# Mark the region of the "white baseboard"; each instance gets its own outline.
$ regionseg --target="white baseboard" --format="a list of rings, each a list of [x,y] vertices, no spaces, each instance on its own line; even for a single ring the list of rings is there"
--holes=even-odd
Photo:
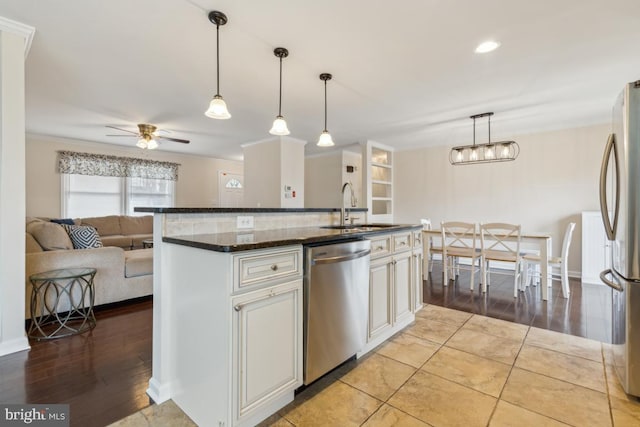
[[[163,403],[171,398],[170,389],[170,384],[162,384],[160,383],[152,377],[149,381],[149,386],[146,392],[149,397],[157,404]]]
[[[26,350],[30,350],[30,346],[26,336],[15,339],[7,341],[0,342],[0,356],[2,356]]]

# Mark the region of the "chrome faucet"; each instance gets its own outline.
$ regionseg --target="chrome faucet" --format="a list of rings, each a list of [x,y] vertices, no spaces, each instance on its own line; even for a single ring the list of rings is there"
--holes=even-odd
[[[345,225],[345,220],[349,219],[349,208],[345,209],[344,194],[347,187],[349,188],[350,192],[350,203],[351,207],[356,207],[357,201],[353,189],[351,182],[347,182],[343,184],[341,191],[342,199],[341,213],[340,222],[341,227]]]

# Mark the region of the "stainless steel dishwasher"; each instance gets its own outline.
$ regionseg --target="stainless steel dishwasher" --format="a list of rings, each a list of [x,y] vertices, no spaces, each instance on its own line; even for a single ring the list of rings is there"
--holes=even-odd
[[[356,354],[365,344],[367,335],[370,253],[370,241],[366,240],[351,241],[328,244],[309,245],[305,247],[304,292],[304,385],[309,384]]]

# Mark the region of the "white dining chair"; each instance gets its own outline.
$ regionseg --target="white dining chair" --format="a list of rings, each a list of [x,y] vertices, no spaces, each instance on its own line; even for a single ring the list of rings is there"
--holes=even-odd
[[[443,262],[444,286],[448,286],[449,275],[453,276],[454,281],[460,269],[468,267],[460,267],[459,258],[470,258],[470,263],[469,269],[471,273],[470,282],[470,289],[474,291],[475,271],[480,268],[477,264],[481,264],[481,257],[477,245],[477,232],[475,223],[459,222],[441,222],[441,233],[443,256]]]
[[[553,257],[549,258],[549,267],[559,269],[559,272],[551,272],[551,279],[555,278],[560,279],[564,298],[569,298],[570,292],[568,274],[568,267],[567,262],[572,236],[576,223],[571,222],[566,226],[560,257]],[[528,286],[531,279],[535,276],[539,281],[539,268],[541,260],[539,255],[527,255],[523,256],[524,270],[524,278],[523,282],[525,286]],[[549,280],[549,286],[552,286],[552,280]]]
[[[434,244],[434,240],[432,235],[428,235],[428,237],[424,242],[429,245],[429,252],[430,254],[428,266],[429,272],[431,272],[433,267],[434,254],[439,254],[442,259],[443,248],[441,244]],[[421,223],[423,227],[423,230],[432,230],[432,224],[430,219],[422,218]]]
[[[521,233],[521,226],[516,224],[500,223],[486,223],[480,225],[480,230],[482,261],[482,284],[483,292],[486,292],[489,283],[491,271],[490,266],[490,261],[496,261],[514,263],[514,297],[518,297],[518,292],[522,278],[522,255],[520,251]],[[500,273],[497,270],[493,273]]]

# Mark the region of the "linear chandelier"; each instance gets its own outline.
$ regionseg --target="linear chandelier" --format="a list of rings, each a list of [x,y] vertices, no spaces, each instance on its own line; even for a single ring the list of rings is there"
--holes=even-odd
[[[483,163],[511,161],[515,160],[519,153],[519,145],[514,141],[509,141],[491,142],[491,116],[495,113],[491,112],[487,112],[470,116],[473,121],[473,144],[469,145],[453,147],[450,152],[449,160],[452,165],[474,164]],[[484,144],[476,144],[475,139],[475,128],[476,118],[488,117],[488,143]]]

